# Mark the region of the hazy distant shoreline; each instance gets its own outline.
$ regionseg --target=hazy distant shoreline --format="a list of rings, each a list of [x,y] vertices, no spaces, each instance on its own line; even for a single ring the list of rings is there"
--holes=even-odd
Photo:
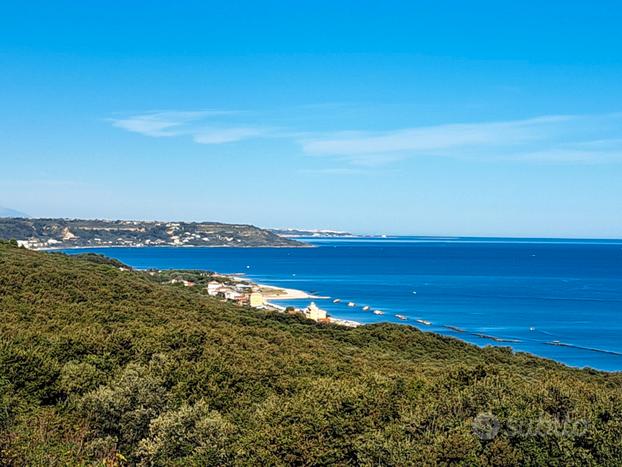
[[[218,248],[235,249],[293,249],[317,248],[316,245],[307,244],[296,246],[271,246],[267,245],[263,246],[229,245],[145,245],[135,246],[118,244],[120,245],[105,245],[65,247],[64,246],[58,247],[32,248],[31,251],[52,251],[75,250],[109,249],[115,248],[134,249],[140,249],[155,248],[162,249],[166,248],[177,249],[198,249],[207,248],[214,249]]]

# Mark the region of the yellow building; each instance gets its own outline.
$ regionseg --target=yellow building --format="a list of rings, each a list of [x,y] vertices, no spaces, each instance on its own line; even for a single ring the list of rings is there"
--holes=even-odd
[[[260,308],[264,306],[265,305],[265,301],[262,293],[260,292],[252,292],[249,297],[249,303],[251,307]]]
[[[319,321],[325,319],[326,319],[327,315],[326,316],[326,311],[321,309],[313,302],[311,302],[309,306],[305,311],[305,316],[309,319],[311,319],[315,321]]]

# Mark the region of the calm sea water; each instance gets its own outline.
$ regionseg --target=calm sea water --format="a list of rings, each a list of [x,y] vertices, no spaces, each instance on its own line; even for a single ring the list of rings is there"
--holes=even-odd
[[[137,268],[196,268],[228,273],[242,273],[259,282],[300,289],[330,298],[315,301],[335,317],[367,323],[385,321],[414,325],[424,330],[453,336],[478,345],[504,345],[576,366],[618,371],[622,371],[622,241],[564,241],[485,239],[424,239],[409,236],[383,239],[310,239],[318,247],[306,249],[273,248],[109,248],[88,250],[111,256]],[[305,307],[309,300],[279,303]],[[385,311],[381,317],[371,313],[376,308]],[[407,322],[396,319],[395,314],[407,316]],[[419,324],[416,319],[429,321],[431,325]],[[349,301],[356,303],[356,307],[347,307]],[[342,299],[341,303],[332,303],[335,298]]]

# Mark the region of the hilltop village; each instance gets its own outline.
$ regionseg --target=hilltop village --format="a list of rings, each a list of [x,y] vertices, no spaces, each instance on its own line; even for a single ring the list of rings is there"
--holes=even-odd
[[[19,245],[31,249],[56,249],[118,247],[244,247],[310,247],[300,242],[251,225],[233,224],[225,224],[213,222],[165,222],[151,221],[56,219],[0,218],[0,238],[17,240]]]

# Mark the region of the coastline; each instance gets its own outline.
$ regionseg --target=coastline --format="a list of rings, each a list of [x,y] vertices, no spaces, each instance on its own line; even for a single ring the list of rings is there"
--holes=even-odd
[[[307,299],[311,300],[316,299],[328,299],[331,297],[313,295],[301,290],[289,288],[284,288],[276,286],[271,286],[258,283],[256,284],[262,292],[265,290],[272,291],[272,294],[263,294],[266,300],[266,304],[279,310],[284,312],[284,306],[272,302],[282,300],[286,300]],[[327,319],[330,323],[348,327],[355,327],[362,326],[365,324],[358,321],[342,319],[327,315]]]
[[[519,339],[510,337],[500,337],[480,332],[464,329],[451,325],[431,322],[421,318],[404,318],[402,322],[397,323],[390,321],[381,321],[415,328],[423,332],[429,332],[441,336],[447,337],[482,348],[495,343],[500,345],[523,342]],[[244,273],[231,275],[223,274],[223,276],[237,280],[249,282],[259,287],[262,291],[266,289],[274,291],[274,295],[266,296],[266,305],[281,312],[286,311],[284,306],[271,302],[281,300],[312,299],[328,299],[332,297],[312,295],[302,290],[261,284],[249,279],[243,279]],[[595,348],[584,347],[557,341],[546,341],[541,343],[550,346],[571,347],[593,352],[622,356],[622,353]],[[327,319],[330,323],[348,327],[366,326],[373,323],[366,323],[353,320],[338,318],[329,315]],[[541,356],[535,353],[513,349],[514,352],[527,353],[535,357],[550,360],[574,368],[588,368],[606,373],[619,373],[619,370],[608,370],[598,369],[587,366],[575,366],[553,359]],[[461,338],[460,333],[476,337],[485,342],[478,344]],[[445,328],[449,333],[441,331],[437,328]],[[432,330],[428,328],[433,325],[436,329]],[[363,308],[357,304],[356,309]],[[396,318],[403,315],[395,314]]]
[[[258,287],[266,299],[267,300],[281,300],[304,299],[314,299],[329,298],[327,297],[322,297],[310,294],[302,290],[264,284],[259,283],[247,277],[244,273],[230,274],[226,274],[215,272],[213,273],[217,276],[224,277],[237,282],[246,282]]]
[[[541,328],[547,330],[537,322],[527,323],[528,331],[503,329],[495,322],[490,322],[488,327],[456,320],[454,315],[441,316],[432,309],[431,315],[425,307],[408,309],[394,308],[387,304],[369,297],[364,297],[337,290],[327,290],[305,280],[299,284],[309,291],[321,290],[332,298],[341,299],[337,305],[326,297],[320,297],[304,290],[296,289],[286,286],[294,285],[288,275],[284,278],[273,275],[264,276],[262,270],[257,269],[258,274],[255,279],[246,276],[245,263],[240,261],[231,266],[228,273],[217,274],[238,281],[251,282],[264,290],[266,307],[278,311],[284,311],[291,306],[305,311],[310,301],[325,299],[315,304],[326,310],[332,321],[341,324],[337,319],[354,320],[359,326],[384,322],[409,326],[420,330],[456,339],[480,347],[493,346],[512,347],[515,352],[524,352],[577,368],[588,367],[607,372],[619,372],[619,365],[614,361],[610,363],[611,358],[620,359],[619,351],[606,345],[599,346],[596,342],[575,342],[568,336],[543,335]],[[213,266],[218,269],[227,271],[228,266],[224,263],[216,261]],[[201,247],[187,246],[195,249],[196,253],[189,253],[185,256],[192,256],[200,254]],[[131,250],[136,248],[122,246],[117,254],[125,257],[121,250]],[[223,253],[214,256],[230,257],[223,247]],[[172,256],[177,248],[171,247],[167,249]],[[278,253],[276,257],[289,256],[288,252]],[[90,247],[75,247],[73,253]],[[306,256],[291,249],[291,255]],[[402,292],[409,295],[413,292],[413,287]],[[610,355],[606,361],[596,355]],[[205,248],[206,259],[213,256]],[[261,283],[265,276],[271,285]],[[100,254],[109,255],[113,253],[102,250]],[[599,364],[601,360],[608,364],[604,367]],[[205,262],[200,266],[205,267],[210,262]]]
[[[321,297],[313,295],[301,290],[289,288],[284,288],[276,286],[272,286],[258,283],[257,285],[264,294],[264,297],[269,301],[287,300],[298,299],[311,299],[328,298],[326,297]]]
[[[103,249],[120,248],[187,248],[216,248],[239,249],[249,249],[253,248],[272,249],[286,249],[291,248],[295,249],[314,248],[318,246],[307,243],[301,245],[262,245],[258,246],[248,245],[174,245],[108,245],[86,246],[73,246],[65,247],[61,246],[57,247],[33,248],[28,248],[32,251],[39,251],[43,252],[48,251],[81,250]]]
[[[238,282],[246,282],[255,285],[264,294],[265,303],[268,307],[279,312],[285,312],[286,308],[282,304],[274,303],[283,300],[306,300],[331,299],[327,296],[320,296],[308,293],[302,290],[277,286],[262,284],[246,278],[243,274],[222,274],[216,273],[218,276],[225,277]],[[348,327],[356,327],[366,325],[358,321],[338,318],[327,315],[327,321],[333,324]]]

